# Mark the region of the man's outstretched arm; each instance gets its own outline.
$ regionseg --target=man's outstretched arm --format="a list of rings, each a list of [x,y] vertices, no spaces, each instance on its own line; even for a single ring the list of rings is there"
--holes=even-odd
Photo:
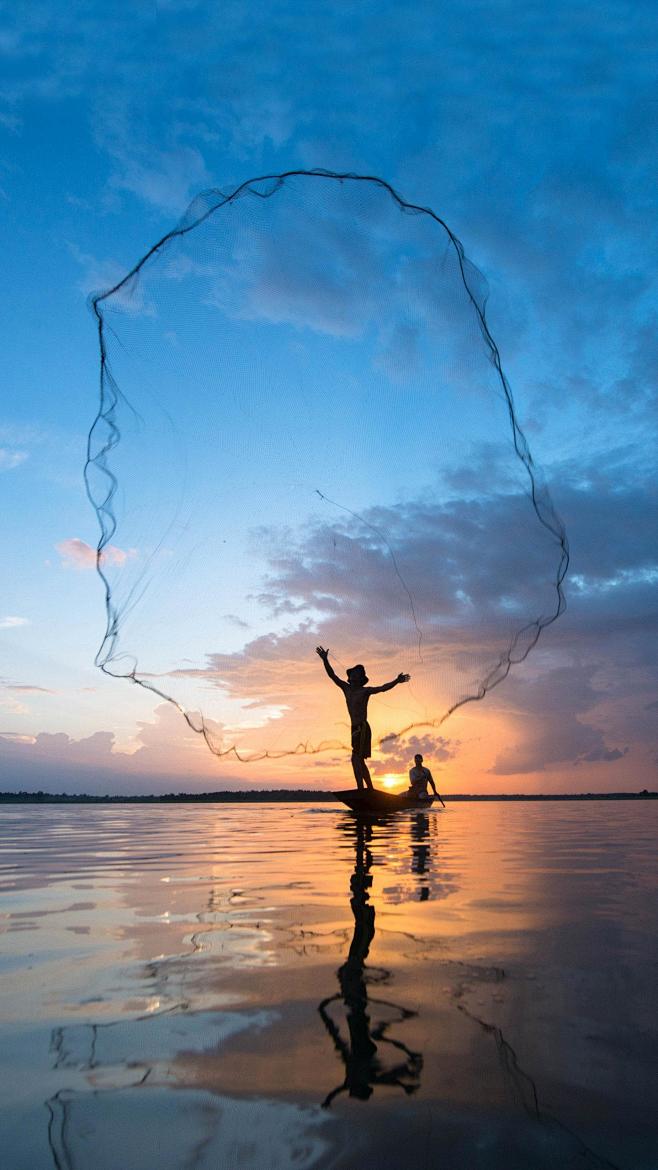
[[[337,676],[328,660],[329,650],[318,645],[316,652],[322,661],[327,674],[334,683],[342,689],[346,686],[346,683]]]
[[[392,689],[399,684],[408,682],[411,679],[409,674],[400,673],[394,680],[380,686],[366,688],[370,694],[381,693]]]

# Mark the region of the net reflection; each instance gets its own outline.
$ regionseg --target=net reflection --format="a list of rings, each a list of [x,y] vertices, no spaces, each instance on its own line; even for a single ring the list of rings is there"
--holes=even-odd
[[[392,975],[387,969],[365,966],[375,934],[375,907],[370,900],[373,858],[370,846],[373,840],[373,821],[357,817],[342,824],[341,829],[353,837],[355,860],[350,882],[351,895],[350,904],[354,920],[354,928],[347,958],[337,972],[339,992],[323,1000],[318,1009],[323,1022],[344,1065],[345,1079],[327,1094],[322,1105],[327,1108],[342,1092],[361,1100],[368,1100],[378,1086],[396,1086],[409,1096],[419,1088],[423,1057],[389,1032],[397,1025],[416,1016],[416,1012],[382,997],[369,994],[370,986],[386,985]],[[413,852],[412,871],[423,874],[428,866],[429,844],[423,844],[429,833],[428,817],[421,813],[416,830],[418,843],[413,847],[424,851],[420,856]],[[345,1009],[346,1037],[336,1019],[337,1008],[342,1003]],[[429,889],[424,886],[421,891],[422,901],[429,896]]]

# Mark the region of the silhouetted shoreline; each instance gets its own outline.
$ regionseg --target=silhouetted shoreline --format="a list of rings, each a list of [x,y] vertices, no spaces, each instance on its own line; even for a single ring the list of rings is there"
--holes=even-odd
[[[316,803],[320,802],[337,803],[336,792],[327,790],[274,789],[270,790],[255,790],[219,791],[193,794],[184,792],[163,794],[122,795],[54,794],[41,791],[33,792],[12,792],[0,793],[0,804],[24,803],[55,804],[83,803],[88,804],[215,803],[266,803],[287,802]],[[442,794],[445,802],[539,801],[658,800],[658,792],[643,790],[639,792],[556,794]]]

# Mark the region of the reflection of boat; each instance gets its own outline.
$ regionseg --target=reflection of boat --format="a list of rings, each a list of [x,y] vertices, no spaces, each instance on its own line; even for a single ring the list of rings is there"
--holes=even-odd
[[[335,798],[348,805],[353,812],[379,814],[409,809],[416,810],[424,810],[430,808],[436,798],[432,796],[424,799],[420,799],[403,794],[393,794],[374,790],[355,790],[342,790],[334,793]]]

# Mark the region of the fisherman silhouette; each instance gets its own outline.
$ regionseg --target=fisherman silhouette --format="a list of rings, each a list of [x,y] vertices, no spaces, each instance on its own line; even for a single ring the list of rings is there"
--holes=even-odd
[[[393,680],[380,686],[370,687],[366,685],[369,681],[364,666],[359,664],[347,670],[347,681],[340,679],[334,671],[328,660],[329,650],[319,646],[315,650],[323,662],[326,671],[331,680],[342,690],[345,697],[351,721],[352,765],[358,789],[373,789],[370,773],[365,761],[371,754],[371,729],[367,719],[368,701],[371,695],[387,691],[402,683],[408,682],[411,675],[401,673]]]
[[[409,772],[409,776],[410,786],[406,795],[412,796],[418,800],[429,800],[429,796],[427,788],[429,784],[445,809],[445,804],[437,789],[430,770],[423,763],[423,755],[419,753],[414,756],[415,763]]]

